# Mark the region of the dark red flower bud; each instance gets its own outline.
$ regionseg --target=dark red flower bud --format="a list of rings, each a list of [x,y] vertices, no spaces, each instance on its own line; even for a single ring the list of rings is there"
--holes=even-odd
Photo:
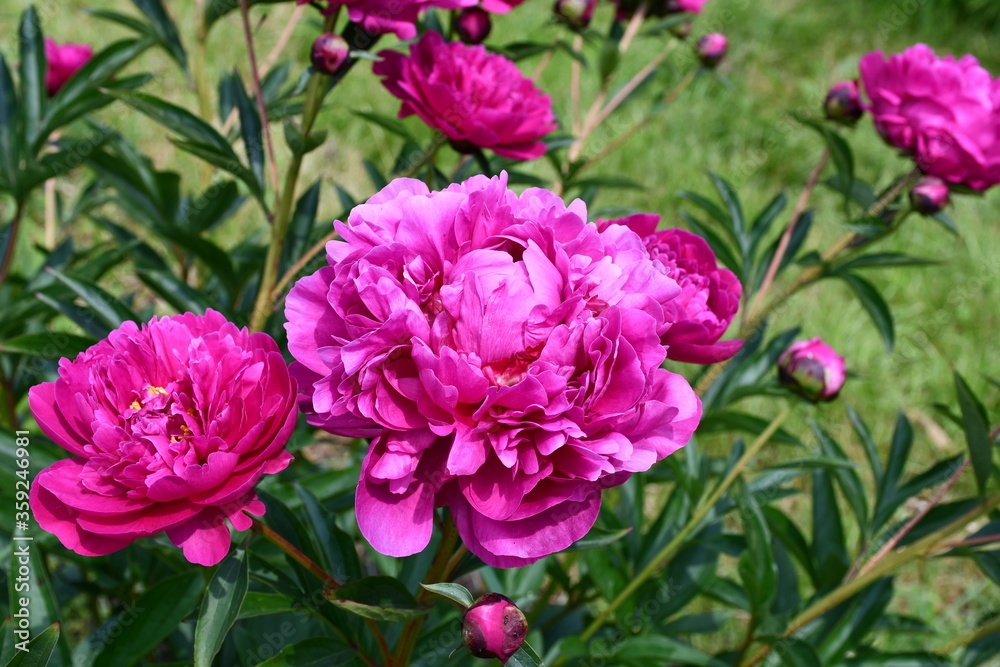
[[[925,215],[932,215],[942,210],[950,202],[950,194],[948,185],[941,179],[934,177],[923,177],[911,190],[909,196],[911,205],[913,209]]]
[[[717,66],[723,59],[726,54],[728,46],[728,40],[722,33],[711,33],[705,35],[697,41],[696,52],[703,66],[710,68]]]
[[[557,0],[554,7],[554,11],[558,18],[572,27],[580,29],[585,28],[590,24],[596,4],[596,0]]]
[[[857,80],[846,80],[834,84],[829,90],[824,102],[824,111],[828,119],[848,125],[854,125],[862,116],[864,112],[861,103]]]
[[[463,9],[456,18],[455,29],[462,41],[469,44],[479,44],[485,41],[491,31],[492,24],[489,13],[477,6],[476,6]]]
[[[326,74],[334,74],[349,56],[350,49],[345,39],[335,33],[323,33],[314,41],[311,54],[312,64],[316,71]]]
[[[505,664],[524,642],[527,632],[527,623],[523,613],[509,598],[497,593],[489,593],[482,596],[471,605],[465,613],[463,620],[463,642],[473,656],[481,658],[496,658]]]

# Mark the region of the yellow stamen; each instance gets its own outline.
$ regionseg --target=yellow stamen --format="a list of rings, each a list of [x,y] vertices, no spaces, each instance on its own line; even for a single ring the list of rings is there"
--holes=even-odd
[[[159,394],[166,395],[167,391],[162,387],[147,386],[146,389],[151,395]]]
[[[134,410],[140,410],[142,406],[141,405],[138,400],[136,400],[131,403],[129,407]]]

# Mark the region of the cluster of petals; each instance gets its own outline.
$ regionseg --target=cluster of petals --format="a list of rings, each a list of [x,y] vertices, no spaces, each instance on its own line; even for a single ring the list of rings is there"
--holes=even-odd
[[[262,475],[281,472],[293,457],[283,449],[297,421],[296,387],[275,341],[264,333],[247,333],[210,309],[204,316],[188,314],[153,320],[141,327],[129,321],[73,360],[62,359],[58,379],[31,388],[28,403],[43,433],[73,455],[40,472],[31,486],[31,508],[40,527],[56,535],[65,547],[82,555],[100,556],[122,549],[136,539],[165,532],[191,562],[210,566],[224,559],[231,543],[227,521],[238,530],[248,530],[252,521],[246,513],[262,516],[266,508],[252,490]]]
[[[434,507],[448,505],[465,545],[485,562],[502,568],[524,565],[569,546],[589,531],[599,512],[602,489],[624,482],[686,444],[700,420],[701,403],[685,379],[660,367],[667,354],[659,338],[669,327],[670,305],[683,291],[649,255],[640,237],[626,226],[589,224],[583,202],[565,203],[546,189],[529,189],[519,196],[507,188],[506,174],[491,179],[481,175],[432,193],[421,181],[399,178],[334,226],[342,239],[327,245],[328,266],[297,282],[286,302],[288,345],[310,423],[340,435],[372,438],[355,495],[359,528],[374,548],[387,555],[404,556],[424,550],[432,534]]]
[[[482,45],[471,46],[458,42],[446,42],[439,33],[429,31],[410,47],[410,55],[388,50],[380,52],[381,61],[373,64],[373,72],[383,78],[383,85],[402,102],[398,117],[403,118],[416,114],[429,126],[443,133],[457,150],[468,152],[475,149],[490,149],[498,155],[516,160],[530,160],[542,155],[547,148],[541,138],[556,128],[550,97],[544,94],[508,58],[487,52]]]
[[[861,78],[875,126],[886,142],[914,158],[919,168],[928,175],[977,190],[984,190],[1000,182],[1000,80],[993,78],[972,55],[937,57],[931,47],[918,43],[901,53],[886,58],[882,52],[868,53],[860,62]]]
[[[477,5],[480,0],[318,0],[325,3],[324,13],[333,13],[345,6],[350,20],[359,25],[366,31],[378,35],[392,33],[401,39],[413,39],[417,34],[416,23],[421,13],[430,8],[455,9]],[[499,0],[490,0],[495,4],[510,5]],[[298,0],[298,4],[308,4],[311,0]]]
[[[616,220],[598,221],[599,228],[604,229],[613,224],[624,225],[636,232],[643,240],[652,259],[656,261],[666,275],[676,281],[681,288],[680,295],[666,304],[666,319],[672,324],[661,337],[661,341],[667,348],[667,357],[673,360],[699,364],[708,364],[727,360],[737,353],[742,345],[742,340],[720,341],[738,310],[742,287],[736,275],[729,270],[718,266],[716,257],[707,242],[701,237],[689,231],[676,228],[656,230],[661,217],[651,214],[639,214]]]
[[[47,67],[45,81],[46,89],[50,97],[54,96],[70,78],[93,57],[93,48],[87,44],[75,44],[69,43],[61,45],[46,37],[44,44]]]

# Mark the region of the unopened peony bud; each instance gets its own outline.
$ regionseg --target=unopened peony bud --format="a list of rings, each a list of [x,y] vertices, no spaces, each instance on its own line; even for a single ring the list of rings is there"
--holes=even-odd
[[[312,64],[316,71],[326,74],[334,74],[348,57],[350,50],[345,38],[333,33],[323,33],[314,41],[311,56]]]
[[[527,623],[523,613],[509,598],[497,593],[488,593],[476,600],[465,613],[463,620],[463,642],[473,656],[481,658],[496,658],[505,664],[524,642],[527,631]]]
[[[726,55],[728,44],[727,38],[722,33],[711,33],[704,36],[697,41],[696,52],[703,66],[710,68],[717,66],[723,59]]]
[[[925,215],[932,215],[942,210],[950,201],[948,185],[941,179],[934,177],[924,177],[911,190],[909,196],[911,205],[913,209]]]
[[[780,382],[808,400],[815,402],[834,400],[844,383],[846,377],[844,359],[818,337],[807,341],[801,341],[790,346],[781,356],[778,361],[778,370]]]
[[[575,28],[584,29],[590,24],[596,3],[596,0],[557,0],[554,7],[554,12],[562,21]]]
[[[483,43],[490,33],[492,25],[489,13],[479,7],[467,7],[458,14],[455,23],[455,29],[463,42],[474,45]]]
[[[831,86],[824,101],[824,110],[827,118],[834,121],[848,125],[854,125],[862,116],[864,112],[861,103],[857,82],[853,80],[845,80]]]

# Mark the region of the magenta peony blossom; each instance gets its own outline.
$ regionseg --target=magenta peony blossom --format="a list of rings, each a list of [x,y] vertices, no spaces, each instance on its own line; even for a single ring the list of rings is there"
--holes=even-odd
[[[651,0],[645,3],[641,0],[613,0],[618,8],[617,15],[619,19],[631,18],[642,4],[646,4],[646,16],[666,17],[673,14],[684,13],[700,14],[709,0]]]
[[[739,307],[742,288],[738,278],[728,269],[718,267],[716,257],[706,241],[702,237],[682,229],[667,229],[656,231],[661,216],[649,214],[639,214],[616,220],[598,221],[598,227],[603,230],[615,224],[627,226],[642,237],[652,259],[659,261],[662,271],[678,283],[682,290],[681,295],[667,304],[665,318],[671,325],[661,337],[661,342],[667,346],[667,357],[678,361],[701,364],[713,363],[729,359],[738,352],[742,345],[742,340],[719,341],[728,328]]]
[[[522,4],[526,0],[481,0],[480,5],[487,12],[498,14],[506,14],[516,7]]]
[[[483,46],[468,46],[459,42],[446,43],[438,32],[427,32],[411,48],[410,57],[389,50],[378,53],[383,61],[373,64],[373,72],[383,78],[383,85],[402,102],[399,118],[416,114],[431,127],[445,134],[456,149],[467,152],[476,147],[489,149],[501,156],[517,160],[531,160],[545,153],[545,145],[540,139],[556,127],[550,99],[519,71],[514,63],[502,56],[488,53]]]
[[[886,142],[914,158],[919,168],[928,175],[978,190],[984,190],[1000,182],[1000,80],[996,80],[971,56],[938,58],[929,46],[918,44],[886,59],[882,52],[868,53],[860,62],[861,77],[875,126]]]
[[[49,96],[54,96],[71,77],[93,57],[93,50],[91,46],[86,44],[74,44],[68,43],[61,46],[49,38],[45,38],[45,54],[47,62],[47,70],[45,80],[45,85]]]
[[[407,40],[416,37],[417,33],[415,24],[423,11],[433,7],[445,9],[457,9],[478,4],[479,0],[317,0],[326,4],[323,14],[329,14],[337,11],[342,7],[346,7],[349,20],[358,24],[369,33],[378,34],[394,33],[400,39]],[[297,4],[308,4],[311,0],[297,0]]]
[[[686,444],[700,420],[701,404],[686,380],[659,367],[666,356],[658,337],[669,325],[666,314],[681,290],[650,258],[637,234],[618,224],[602,232],[586,220],[586,206],[578,200],[568,206],[547,190],[528,189],[519,197],[507,188],[506,174],[489,179],[481,175],[434,193],[418,180],[397,179],[334,226],[344,241],[327,244],[328,266],[297,282],[285,302],[289,345],[310,423],[346,436],[375,438],[368,449],[357,490],[356,509],[360,530],[377,551],[398,557],[424,550],[431,538],[434,506],[448,505],[467,548],[496,567],[521,566],[568,547],[587,533],[599,514],[601,489],[619,484]]]
[[[779,380],[794,391],[812,402],[833,400],[838,394],[846,380],[845,361],[832,348],[818,337],[812,339],[795,343],[782,353],[778,361]]]
[[[524,643],[528,628],[525,616],[512,600],[501,594],[495,593],[487,593],[476,600],[465,612],[462,623],[464,644],[472,655],[479,658],[496,658],[505,664]]]
[[[58,379],[30,389],[29,405],[42,431],[74,456],[60,461],[39,473],[31,488],[31,507],[39,525],[79,555],[96,556],[118,551],[137,539],[165,531],[190,562],[206,565],[218,564],[229,550],[230,534],[225,518],[238,530],[248,530],[252,521],[245,513],[261,516],[266,508],[251,490],[262,475],[282,471],[292,458],[283,448],[296,424],[295,385],[276,343],[268,335],[239,329],[214,310],[202,315],[186,314],[152,321],[141,327],[129,321],[71,361],[62,359]]]

